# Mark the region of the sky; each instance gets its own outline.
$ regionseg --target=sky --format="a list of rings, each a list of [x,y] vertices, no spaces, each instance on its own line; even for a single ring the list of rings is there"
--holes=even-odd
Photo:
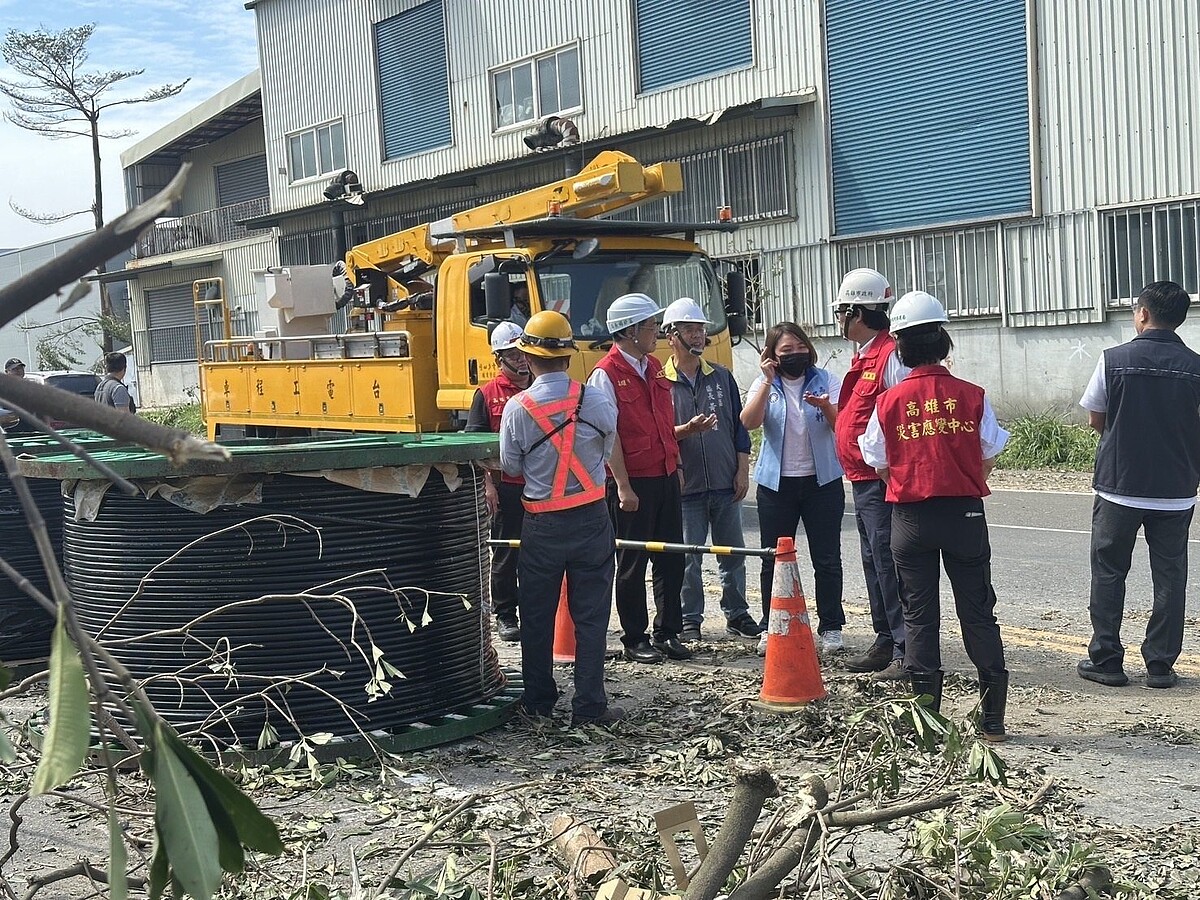
[[[159,85],[192,79],[178,96],[154,103],[117,107],[101,115],[101,130],[136,132],[101,143],[105,218],[109,221],[125,209],[119,154],[257,67],[257,56],[254,13],[244,8],[244,0],[53,0],[34,3],[27,0],[0,0],[0,19],[4,31],[44,29],[54,31],[95,22],[96,29],[90,43],[86,71],[145,69],[144,73],[110,88],[111,98],[139,95]],[[90,141],[84,137],[54,140],[24,130],[0,120],[0,220],[0,248],[19,248],[92,229],[92,175]],[[57,213],[88,209],[87,213],[54,225],[38,225],[22,218],[10,209],[10,200],[31,211]],[[10,80],[16,75],[0,60],[0,79]],[[12,109],[7,99],[0,96],[0,112]]]

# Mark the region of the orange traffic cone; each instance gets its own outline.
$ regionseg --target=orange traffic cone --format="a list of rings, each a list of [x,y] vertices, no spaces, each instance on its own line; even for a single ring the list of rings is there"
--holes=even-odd
[[[564,577],[561,589],[559,605],[556,612],[555,623],[553,653],[553,663],[571,663],[575,662],[576,644],[574,625],[569,611],[567,587],[567,582]]]
[[[757,709],[772,712],[789,712],[801,709],[810,702],[826,696],[796,560],[794,539],[782,536],[777,543],[763,682]]]

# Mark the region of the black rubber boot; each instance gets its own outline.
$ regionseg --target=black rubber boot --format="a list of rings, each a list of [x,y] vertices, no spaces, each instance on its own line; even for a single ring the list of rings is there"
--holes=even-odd
[[[981,698],[980,735],[983,740],[996,743],[1006,740],[1004,721],[1009,680],[1009,672],[979,672],[980,694]]]
[[[929,708],[934,711],[940,713],[944,675],[942,670],[931,672],[912,672],[908,673],[911,686],[914,696],[929,695],[933,698]]]

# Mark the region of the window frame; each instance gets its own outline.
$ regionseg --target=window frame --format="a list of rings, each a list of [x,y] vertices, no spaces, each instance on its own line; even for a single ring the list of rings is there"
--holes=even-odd
[[[345,124],[344,119],[340,117],[325,121],[303,128],[285,134],[285,156],[287,163],[288,186],[294,186],[330,176],[347,168],[346,155]],[[302,139],[306,136],[311,136],[311,147],[316,174],[303,174],[298,177],[294,174],[292,145],[293,139]],[[328,135],[330,163],[334,168],[322,169],[321,156],[321,133],[324,129]],[[333,158],[336,144],[340,144],[342,156],[341,165],[337,165],[337,160]],[[334,126],[341,128],[341,140],[335,143],[333,133]],[[302,156],[305,148],[302,143],[301,148]]]
[[[549,116],[577,115],[585,110],[583,78],[580,62],[581,53],[580,43],[576,41],[560,45],[547,50],[517,58],[491,68],[487,72],[493,134],[502,134],[534,125]],[[555,94],[561,104],[562,97],[560,67],[560,56],[574,52],[578,101],[575,105],[553,110],[541,109],[540,63],[549,59],[555,60]],[[497,89],[497,76],[507,74],[515,117],[515,90],[513,86],[513,73],[522,66],[530,69],[532,91],[531,95],[533,114],[531,118],[518,119],[501,125],[500,114],[499,93]]]

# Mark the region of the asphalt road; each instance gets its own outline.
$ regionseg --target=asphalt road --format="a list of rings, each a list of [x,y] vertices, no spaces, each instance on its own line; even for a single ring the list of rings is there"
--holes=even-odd
[[[1075,663],[1085,655],[1090,629],[1087,610],[1090,574],[1089,557],[1091,494],[1006,490],[997,490],[985,502],[993,554],[993,581],[998,597],[998,614],[1011,655],[1018,654],[1021,647],[1035,648],[1061,656],[1061,666],[1073,677]],[[1124,637],[1127,646],[1126,665],[1132,677],[1143,668],[1138,646],[1152,602],[1146,546],[1139,536],[1128,583]],[[870,632],[864,579],[860,563],[852,500],[847,489],[847,510],[843,523],[844,601],[850,622],[847,637]],[[1200,630],[1191,616],[1185,636],[1184,655],[1176,668],[1182,676],[1200,676]],[[758,545],[757,514],[752,495],[745,504],[743,516],[747,545]],[[953,606],[949,582],[943,577],[943,632],[953,634]],[[802,583],[811,590],[812,573],[802,532],[797,547]],[[1200,547],[1196,547],[1189,560],[1190,584],[1200,584]],[[757,595],[757,561],[748,561],[748,589]],[[943,641],[948,664],[959,645],[953,635]],[[1191,544],[1200,546],[1200,519],[1193,523]]]

